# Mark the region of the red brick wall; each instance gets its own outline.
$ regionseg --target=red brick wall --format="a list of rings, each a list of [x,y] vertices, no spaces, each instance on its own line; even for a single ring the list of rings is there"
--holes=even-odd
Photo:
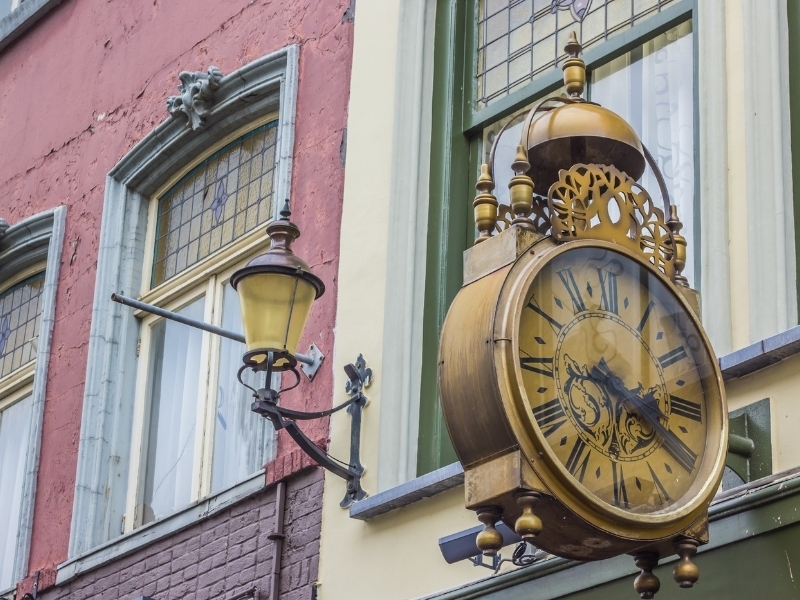
[[[52,569],[67,558],[88,345],[105,177],[117,161],[167,116],[165,99],[176,92],[179,71],[204,71],[213,64],[226,74],[291,42],[301,45],[293,174],[293,219],[304,232],[294,248],[325,282],[327,293],[316,303],[299,348],[314,341],[326,355],[332,356],[343,173],[341,154],[347,115],[353,30],[349,0],[66,0],[0,55],[0,139],[3,145],[0,163],[0,215],[11,223],[61,203],[68,206],[64,252],[56,301],[51,360],[48,379],[29,571]],[[307,410],[330,408],[332,395],[332,361],[326,360],[312,385],[305,381],[281,400],[286,407]],[[312,440],[328,439],[327,420],[304,424]],[[283,432],[279,437],[279,459],[297,447]],[[286,459],[278,467],[285,474]]]
[[[50,588],[38,596],[43,600],[131,600],[140,596],[148,596],[156,600],[211,600],[231,598],[252,588],[258,590],[260,600],[269,598],[273,553],[276,543],[267,537],[275,528],[275,486],[272,487],[194,525],[190,528],[129,555],[81,575],[63,585]],[[282,554],[281,583],[281,600],[310,600],[318,569],[323,481],[321,468],[304,472],[288,481],[284,531],[286,536]]]

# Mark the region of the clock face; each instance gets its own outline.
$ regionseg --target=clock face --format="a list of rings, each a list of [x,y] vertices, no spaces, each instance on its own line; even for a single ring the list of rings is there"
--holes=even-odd
[[[710,422],[706,391],[713,385],[712,360],[691,318],[670,287],[648,269],[623,254],[603,248],[583,247],[560,253],[539,272],[529,290],[520,320],[519,357],[523,383],[533,419],[555,458],[571,480],[607,504],[632,513],[647,514],[673,510],[686,503],[703,461]]]

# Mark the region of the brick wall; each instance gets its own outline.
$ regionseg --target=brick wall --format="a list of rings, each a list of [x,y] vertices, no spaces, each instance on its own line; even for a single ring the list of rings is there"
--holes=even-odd
[[[37,596],[43,600],[132,600],[142,595],[158,600],[227,600],[254,588],[258,590],[259,600],[269,599],[270,579],[275,542],[267,538],[274,529],[276,486],[272,486],[204,520],[181,532],[142,548],[132,554],[92,570],[60,586],[51,587]],[[283,546],[282,557],[280,600],[309,600],[312,596],[311,584],[317,579],[323,484],[323,471],[317,467],[303,472],[288,480],[284,524],[286,538]]]

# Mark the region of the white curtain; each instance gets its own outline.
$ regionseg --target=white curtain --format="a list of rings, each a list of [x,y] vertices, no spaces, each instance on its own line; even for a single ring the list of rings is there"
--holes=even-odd
[[[202,331],[163,319],[152,328],[150,381],[151,385],[149,434],[148,439],[144,505],[144,522],[152,521],[190,503],[194,466],[198,394],[200,390]],[[190,318],[203,321],[205,298],[200,298],[177,312]]]
[[[215,493],[241,481],[260,469],[274,454],[274,434],[272,426],[266,419],[251,411],[252,392],[240,384],[236,377],[245,349],[244,345],[226,338],[220,338],[219,370],[215,413],[211,492]],[[223,294],[222,327],[227,330],[242,333],[242,326],[238,296],[230,285],[226,283]],[[263,385],[263,374],[257,376],[248,370],[242,377],[248,384],[257,389]]]
[[[679,216],[684,225],[681,232],[688,240],[688,256],[684,274],[694,288],[694,260],[696,245],[694,216],[695,212],[694,105],[694,67],[691,22],[686,22],[660,35],[634,50],[594,70],[590,87],[590,99],[618,113],[632,125],[655,159],[665,179],[671,202],[677,205]],[[661,207],[659,187],[649,168],[640,182],[653,198],[657,206]]]
[[[0,590],[12,587],[16,582],[14,577],[15,555],[19,525],[24,473],[29,443],[29,435],[32,401],[30,395],[0,412]]]

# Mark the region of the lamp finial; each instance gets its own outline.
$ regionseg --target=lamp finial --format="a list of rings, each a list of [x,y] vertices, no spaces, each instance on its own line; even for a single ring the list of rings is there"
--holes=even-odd
[[[290,206],[290,202],[288,198],[286,198],[283,207],[279,213],[283,220],[288,220],[291,215]]]
[[[569,58],[563,63],[564,82],[567,93],[572,99],[579,99],[583,94],[586,82],[585,63],[579,56],[582,50],[582,47],[578,40],[575,31],[570,31],[569,40],[564,49]]]

